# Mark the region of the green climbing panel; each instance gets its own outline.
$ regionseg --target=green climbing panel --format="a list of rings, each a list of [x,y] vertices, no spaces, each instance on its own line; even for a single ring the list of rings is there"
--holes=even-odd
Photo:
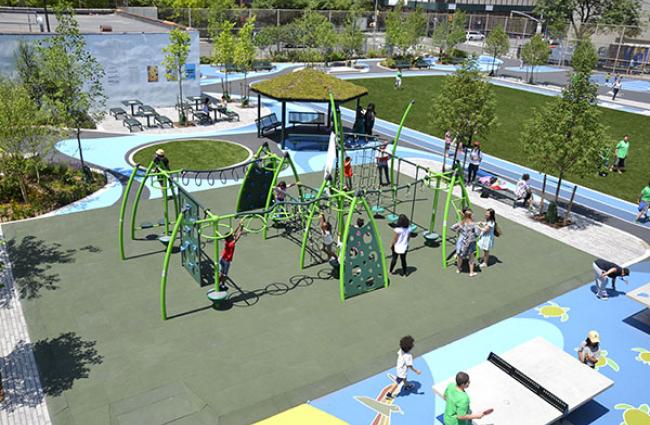
[[[199,219],[199,204],[186,192],[179,187],[179,201],[183,216],[180,232],[181,242],[180,246],[181,254],[181,261],[183,266],[190,274],[199,285],[202,285],[200,237],[199,228],[193,224]]]
[[[251,164],[241,189],[237,212],[248,211],[264,208],[269,190],[270,190],[274,175],[274,169],[267,163],[265,166],[264,161],[258,161]]]
[[[383,287],[384,281],[383,259],[381,253],[379,236],[374,231],[374,226],[370,223],[365,223],[363,227],[351,227],[348,235],[348,239],[345,245],[346,247],[343,281],[344,294],[344,298],[348,298]]]

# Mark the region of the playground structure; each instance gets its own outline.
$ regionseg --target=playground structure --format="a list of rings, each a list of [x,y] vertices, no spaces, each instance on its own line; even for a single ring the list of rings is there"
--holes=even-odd
[[[283,236],[297,238],[300,242],[299,267],[303,268],[329,261],[333,268],[332,275],[339,279],[339,296],[342,300],[389,285],[386,254],[382,245],[377,219],[384,218],[391,225],[397,221],[399,205],[410,204],[411,232],[416,233],[420,228],[428,245],[441,246],[443,269],[454,261],[453,255],[447,255],[446,243],[454,239],[447,236],[447,222],[451,212],[459,219],[461,208],[470,206],[461,170],[457,167],[445,172],[438,172],[396,156],[400,131],[394,138],[390,152],[390,184],[384,188],[378,184],[375,156],[382,143],[375,141],[348,146],[345,141],[364,136],[343,134],[338,105],[331,99],[334,121],[336,154],[331,169],[317,190],[301,182],[289,152],[280,155],[273,152],[265,142],[250,161],[235,166],[217,170],[167,170],[157,166],[153,160],[145,169],[137,163],[130,176],[123,196],[119,220],[119,242],[121,259],[126,260],[124,231],[128,203],[135,179],[140,180],[131,208],[129,234],[131,240],[137,240],[135,232],[159,226],[163,232],[158,238],[166,247],[160,284],[160,304],[162,320],[168,319],[167,298],[168,272],[172,255],[176,248],[180,253],[181,264],[200,286],[214,282],[214,288],[208,292],[208,297],[214,304],[227,300],[229,293],[219,289],[219,242],[232,235],[239,221],[245,233],[260,234],[266,240],[275,229]],[[193,179],[197,186],[205,181],[212,186],[218,179],[223,183],[239,180],[239,176],[243,176],[234,213],[216,214],[196,200],[184,187]],[[162,218],[159,222],[136,225],[140,200],[146,184],[162,193]],[[323,258],[321,249],[323,236],[317,223],[320,213],[333,218],[332,234],[337,241],[337,258]],[[434,190],[431,218],[428,223],[417,223],[413,221],[417,191]],[[295,190],[282,201],[276,201],[274,195],[281,176],[288,175],[295,180]],[[348,155],[355,170],[351,188],[346,187],[342,165]],[[435,232],[440,192],[446,192],[440,235]],[[402,169],[408,167],[415,177],[401,183]],[[455,199],[452,193],[456,187],[460,188],[460,197]],[[213,243],[212,257],[205,249],[208,243]],[[400,126],[400,130],[411,107],[412,102],[406,110]],[[364,218],[361,226],[356,225],[355,216]],[[308,255],[314,261],[307,265]]]

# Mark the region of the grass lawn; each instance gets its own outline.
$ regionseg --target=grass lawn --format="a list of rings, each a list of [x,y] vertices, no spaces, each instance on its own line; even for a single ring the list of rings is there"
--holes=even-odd
[[[134,161],[142,165],[147,165],[153,159],[155,151],[160,148],[164,149],[166,155],[170,162],[170,166],[174,169],[181,169],[204,170],[221,168],[229,166],[240,162],[246,160],[249,155],[249,151],[243,147],[234,143],[215,140],[180,140],[178,141],[166,142],[146,147],[136,152],[134,156]]]
[[[582,178],[572,175],[566,176],[571,181],[636,203],[639,192],[647,183],[650,178],[646,161],[650,156],[650,145],[645,141],[647,130],[650,126],[650,117],[602,108],[602,121],[609,127],[608,134],[613,143],[620,140],[626,133],[630,135],[631,146],[626,165],[628,170],[624,175],[611,174],[607,177],[600,177],[595,174]],[[431,122],[430,113],[432,98],[438,94],[444,77],[427,77],[405,77],[401,90],[397,91],[393,87],[394,79],[390,78],[355,80],[355,83],[366,87],[369,91],[367,102],[375,103],[378,117],[398,124],[408,100],[415,99],[416,102],[405,124],[408,127],[440,137],[444,135],[444,129],[435,128]],[[491,155],[523,165],[532,166],[521,146],[520,137],[524,121],[529,118],[533,109],[541,107],[550,97],[508,88],[493,86],[497,101],[497,111],[498,123],[485,140],[481,140],[483,150]],[[355,108],[351,103],[348,107]]]

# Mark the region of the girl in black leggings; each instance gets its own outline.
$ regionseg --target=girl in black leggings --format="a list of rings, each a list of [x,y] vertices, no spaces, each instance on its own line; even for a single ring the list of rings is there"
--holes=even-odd
[[[396,266],[398,255],[401,261],[402,271],[401,275],[403,276],[408,275],[406,257],[408,248],[408,244],[410,236],[410,223],[408,218],[403,213],[398,218],[391,243],[391,247],[392,255],[390,267],[390,272],[394,274],[394,268]]]

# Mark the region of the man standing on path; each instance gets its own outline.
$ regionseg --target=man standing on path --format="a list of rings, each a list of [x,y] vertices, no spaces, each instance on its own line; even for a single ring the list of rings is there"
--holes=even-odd
[[[616,264],[603,259],[597,259],[592,266],[595,273],[595,281],[597,289],[597,296],[599,299],[606,300],[608,296],[606,289],[608,278],[612,278],[612,289],[616,292],[616,278],[620,276],[625,283],[628,281],[623,277],[631,275],[629,268],[624,268]]]
[[[615,163],[612,168],[612,171],[615,170],[620,174],[625,171],[625,160],[628,154],[630,144],[628,135],[625,135],[623,139],[619,141],[616,147],[615,151],[616,159]]]
[[[640,221],[646,216],[648,211],[650,207],[650,181],[642,190],[640,194],[638,202],[639,202],[638,210],[638,214],[635,221]]]
[[[622,86],[622,77],[619,77],[619,78],[615,80],[613,87],[613,93],[612,100],[616,100],[616,98]]]
[[[450,383],[446,389],[444,394],[444,398],[446,402],[444,417],[444,425],[469,425],[473,419],[480,419],[493,412],[493,408],[474,414],[470,413],[470,402],[469,397],[465,390],[470,385],[469,375],[464,372],[458,372],[455,378],[455,382]]]

